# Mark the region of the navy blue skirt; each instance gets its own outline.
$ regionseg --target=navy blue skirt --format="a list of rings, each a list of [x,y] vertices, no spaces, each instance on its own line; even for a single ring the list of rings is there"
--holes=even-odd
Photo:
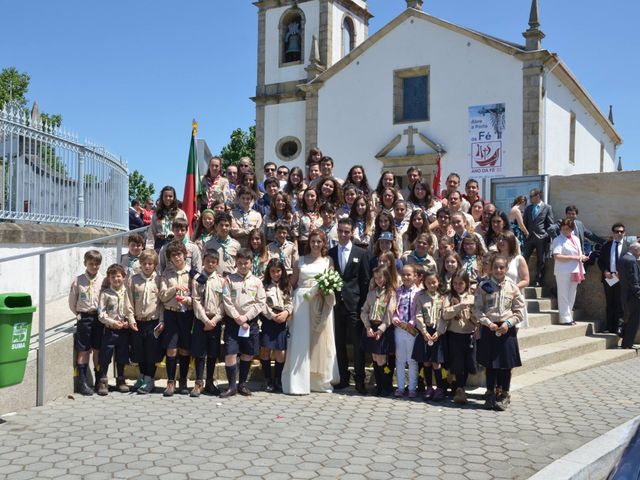
[[[462,374],[467,373],[471,374],[476,373],[477,369],[476,356],[476,342],[474,334],[465,334],[448,331],[445,336],[446,342],[446,369],[456,374]]]
[[[445,350],[446,334],[438,339],[434,344],[430,346],[427,341],[426,342],[421,334],[416,337],[412,354],[412,359],[420,363],[436,363],[443,364],[445,361]],[[436,328],[427,328],[428,333],[432,335],[436,332]]]
[[[478,362],[486,368],[501,369],[511,369],[522,365],[517,337],[517,328],[509,328],[508,333],[498,336],[487,327],[483,326],[481,329],[481,338],[478,349]]]
[[[286,323],[278,323],[261,315],[260,346],[272,350],[286,350],[287,346],[287,338],[288,332]]]
[[[362,340],[361,344],[364,352],[373,354],[386,355],[395,351],[394,346],[394,339],[393,326],[389,326],[378,341],[373,338],[367,337],[366,333],[366,329],[363,329]],[[372,331],[376,332],[379,328],[375,327]]]

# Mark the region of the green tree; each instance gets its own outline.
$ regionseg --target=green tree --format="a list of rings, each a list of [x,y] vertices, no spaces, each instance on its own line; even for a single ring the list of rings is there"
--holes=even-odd
[[[137,199],[143,204],[148,198],[152,198],[155,193],[155,187],[152,182],[148,184],[143,175],[137,170],[135,170],[129,174],[129,201]]]
[[[30,80],[30,76],[28,74],[19,72],[15,67],[11,67],[5,68],[0,72],[0,109],[8,102],[12,100],[16,102],[24,108],[26,108],[27,102],[26,94],[28,90]]]
[[[227,166],[238,163],[240,158],[245,156],[250,157],[253,161],[255,158],[255,124],[254,126],[250,126],[248,132],[247,132],[240,128],[235,129],[231,134],[229,143],[221,149],[220,157],[223,159],[223,171],[226,170]]]

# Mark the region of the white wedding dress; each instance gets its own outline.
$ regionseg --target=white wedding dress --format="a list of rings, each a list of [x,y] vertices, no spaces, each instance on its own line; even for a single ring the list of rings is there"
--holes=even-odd
[[[299,271],[298,286],[293,295],[293,317],[288,323],[289,334],[285,364],[282,374],[283,393],[303,396],[312,392],[332,392],[332,383],[339,383],[339,374],[334,337],[333,298],[324,298],[316,294],[309,300],[304,300],[304,295],[312,290],[316,283],[315,276],[325,271],[330,265],[330,259],[326,256],[309,263],[313,258],[304,256],[299,258]],[[322,309],[322,315],[316,313]]]

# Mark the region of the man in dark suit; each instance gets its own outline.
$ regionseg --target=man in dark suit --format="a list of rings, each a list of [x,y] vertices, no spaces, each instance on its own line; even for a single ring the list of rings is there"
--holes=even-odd
[[[637,262],[640,257],[640,243],[636,242],[630,245],[627,253],[620,258],[619,267],[620,289],[625,321],[624,328],[624,334],[621,346],[623,348],[632,348],[640,323],[640,267]]]
[[[143,227],[145,226],[144,222],[140,214],[140,203],[137,199],[133,199],[131,203],[129,210],[129,230],[132,230]]]
[[[347,343],[349,336],[353,345],[355,380],[356,390],[362,394],[366,394],[364,352],[361,346],[361,340],[364,327],[360,317],[361,308],[366,299],[370,281],[369,256],[366,250],[352,244],[353,224],[350,218],[339,219],[337,227],[338,245],[329,250],[329,254],[333,261],[335,268],[340,274],[344,282],[341,292],[337,292],[336,305],[334,309],[335,335],[336,350],[340,376],[340,383],[334,389],[346,388],[349,384],[349,379],[347,349]]]
[[[547,256],[549,241],[549,231],[554,223],[553,213],[550,205],[545,204],[542,200],[542,191],[539,189],[532,189],[530,193],[531,204],[527,206],[524,212],[524,222],[529,234],[524,243],[523,254],[527,262],[535,249],[537,259],[535,284],[543,287],[544,279],[545,263]]]
[[[629,243],[624,239],[625,233],[625,226],[621,223],[615,223],[611,229],[613,238],[604,244],[600,251],[598,261],[598,265],[602,273],[602,281],[605,294],[606,304],[606,330],[612,333],[616,333],[621,321],[622,315],[621,286],[619,281],[610,286],[607,280],[619,279],[618,271],[619,273],[618,265],[619,261],[627,252],[629,248]]]

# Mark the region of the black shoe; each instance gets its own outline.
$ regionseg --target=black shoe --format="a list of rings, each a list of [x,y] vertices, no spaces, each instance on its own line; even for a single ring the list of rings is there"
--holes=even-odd
[[[85,382],[82,382],[79,386],[78,393],[79,393],[84,396],[91,396],[94,394],[94,390]]]
[[[277,378],[274,382],[274,392],[278,393],[282,393],[282,384],[280,380],[278,379]]]
[[[333,389],[336,390],[341,390],[349,387],[349,383],[347,382],[339,382],[338,384],[334,385],[333,384]]]
[[[206,380],[204,390],[204,394],[208,395],[219,396],[221,393],[220,389],[216,386],[213,380]]]
[[[492,410],[495,409],[496,403],[496,397],[494,392],[492,391],[487,391],[486,393],[486,397],[485,402],[483,408],[488,410]]]
[[[266,386],[265,391],[269,393],[273,393],[275,390],[275,386],[273,381],[272,380],[268,380]]]
[[[252,394],[251,390],[249,389],[245,383],[241,383],[238,387],[237,392],[244,396],[251,396]]]
[[[368,393],[368,391],[365,385],[364,381],[357,381],[355,387],[356,390],[359,394],[363,395],[367,395]]]
[[[183,395],[189,395],[189,390],[187,386],[187,379],[180,379],[179,382],[178,394]]]
[[[220,394],[220,398],[227,398],[233,396],[235,396],[237,393],[237,389],[235,388],[230,388]]]

